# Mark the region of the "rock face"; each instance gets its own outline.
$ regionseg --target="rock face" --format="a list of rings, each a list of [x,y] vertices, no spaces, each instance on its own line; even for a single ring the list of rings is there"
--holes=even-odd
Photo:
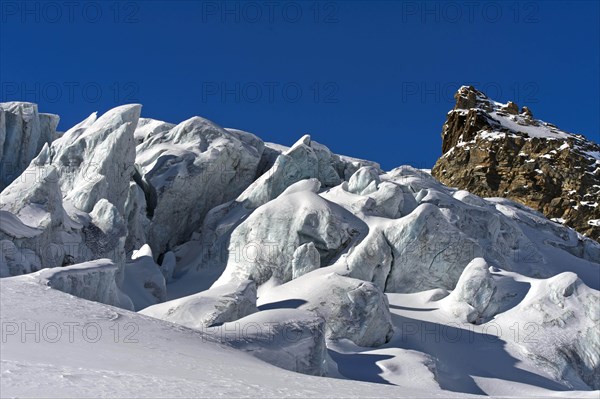
[[[600,240],[600,146],[580,136],[564,132],[553,125],[533,118],[532,113],[526,106],[519,111],[515,103],[502,104],[494,101],[472,87],[461,87],[455,96],[456,106],[450,111],[442,132],[442,155],[432,170],[432,174],[439,180],[447,185],[460,188],[485,197],[506,197],[538,210],[548,217],[565,224],[596,240]]]
[[[22,102],[11,102],[7,103],[0,103],[0,191],[8,185],[26,169],[32,159],[38,154],[45,144],[50,143],[58,137],[56,130],[59,120],[58,115],[39,113],[37,104]]]

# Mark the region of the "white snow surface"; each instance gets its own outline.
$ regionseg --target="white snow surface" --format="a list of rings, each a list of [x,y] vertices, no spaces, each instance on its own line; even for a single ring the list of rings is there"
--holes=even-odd
[[[106,397],[134,398],[139,397],[370,397],[415,397],[432,398],[432,392],[412,387],[396,386],[309,376],[285,370],[268,364],[242,352],[214,342],[211,335],[128,311],[86,300],[44,287],[27,276],[0,279],[0,308],[2,317],[3,337],[1,344],[0,382],[2,397],[53,397],[57,398]],[[442,398],[465,396],[455,393],[443,392],[434,395]],[[35,332],[27,334],[25,329]]]

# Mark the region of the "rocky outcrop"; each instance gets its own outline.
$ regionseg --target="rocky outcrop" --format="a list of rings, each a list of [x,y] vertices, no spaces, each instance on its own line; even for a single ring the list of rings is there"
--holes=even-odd
[[[520,109],[513,103],[501,104],[490,99],[472,87],[461,87],[455,96],[456,106],[449,113],[442,132],[442,155],[432,170],[432,174],[439,180],[447,185],[460,188],[485,197],[506,197],[538,210],[559,223],[563,223],[596,240],[600,240],[600,145],[587,140],[583,136],[567,133],[550,124],[533,118],[532,112],[526,106]]]

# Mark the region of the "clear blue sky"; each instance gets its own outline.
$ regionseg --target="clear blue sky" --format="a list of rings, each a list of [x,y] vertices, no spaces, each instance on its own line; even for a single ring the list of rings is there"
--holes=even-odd
[[[176,123],[198,114],[225,126],[251,131],[265,140],[289,145],[306,132],[339,153],[375,160],[387,169],[406,163],[421,167],[431,167],[441,152],[440,132],[447,111],[453,107],[452,93],[462,84],[473,84],[498,100],[513,100],[532,109],[536,117],[555,123],[562,128],[600,141],[599,1],[572,2],[423,2],[297,1],[269,2],[165,1],[27,2],[3,0],[0,5],[0,101],[23,100],[40,103],[40,111],[61,114],[60,130],[65,130],[97,109],[100,113],[122,103],[137,102],[144,104],[143,115]]]

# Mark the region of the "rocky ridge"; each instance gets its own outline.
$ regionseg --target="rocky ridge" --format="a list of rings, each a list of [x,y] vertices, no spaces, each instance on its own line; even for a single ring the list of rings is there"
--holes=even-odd
[[[473,87],[462,86],[455,95],[456,105],[449,113],[442,132],[442,154],[432,170],[432,174],[442,183],[465,190],[483,197],[506,197],[540,211],[549,218],[566,225],[596,240],[600,240],[600,145],[590,141],[582,136],[565,132],[554,125],[534,118],[531,110],[527,107],[519,108],[514,102],[503,104],[494,101]]]

